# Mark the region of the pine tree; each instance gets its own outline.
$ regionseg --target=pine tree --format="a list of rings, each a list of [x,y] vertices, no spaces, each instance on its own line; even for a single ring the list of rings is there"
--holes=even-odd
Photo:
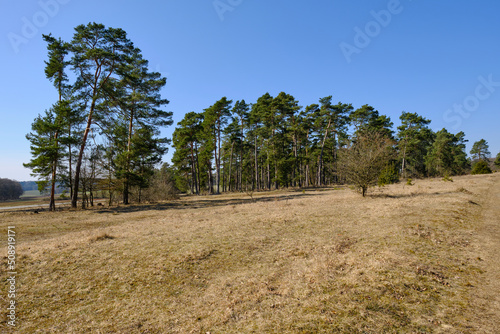
[[[402,124],[397,128],[398,132],[397,136],[398,140],[398,146],[399,156],[401,160],[401,173],[403,177],[425,174],[425,165],[424,163],[427,152],[433,140],[433,133],[427,126],[431,121],[415,113],[410,113],[403,111],[400,118]]]
[[[253,158],[253,188],[251,189],[257,190],[266,188],[270,189],[271,184],[270,175],[270,162],[269,158],[271,149],[270,148],[270,141],[272,130],[272,123],[270,115],[272,106],[273,98],[269,93],[266,93],[258,98],[255,104],[253,104],[249,115],[250,129],[249,134],[252,138]]]
[[[175,167],[179,170],[183,170],[190,175],[187,179],[190,186],[191,193],[198,194],[200,193],[201,182],[199,170],[199,153],[198,153],[202,135],[201,133],[202,129],[203,115],[193,112],[189,112],[184,116],[183,120],[178,123],[178,127],[174,130],[173,137],[173,146],[176,150],[172,160]]]
[[[225,96],[204,111],[204,120],[207,136],[214,136],[209,140],[213,140],[214,159],[216,170],[216,178],[215,182],[216,190],[216,194],[220,194],[221,168],[221,145],[224,126],[226,125],[230,115],[232,100],[228,100]]]
[[[481,139],[473,144],[470,153],[472,156],[474,160],[485,160],[490,157],[491,153],[489,151],[489,146],[485,139]]]
[[[295,176],[297,156],[296,154],[297,134],[296,129],[297,125],[296,118],[301,107],[298,104],[298,102],[292,95],[280,92],[273,101],[273,108],[276,125],[273,140],[274,151],[273,154],[274,160],[272,164],[274,165],[274,176],[273,178],[275,190],[280,187],[287,187],[291,185]]]
[[[90,104],[87,111],[87,120],[84,132],[80,143],[80,147],[75,169],[74,190],[71,204],[73,208],[77,207],[80,173],[87,139],[91,130],[97,106],[100,100],[106,96],[104,89],[109,79],[117,70],[117,68],[127,60],[126,55],[130,54],[134,50],[133,45],[127,38],[125,33],[122,29],[106,28],[103,24],[90,23],[86,26],[81,24],[75,28],[75,33],[71,43],[71,49],[73,56],[71,60],[71,64],[78,78],[74,86],[80,91],[85,94]]]
[[[63,155],[60,144],[62,135],[68,118],[71,114],[70,104],[67,99],[68,94],[67,77],[65,70],[68,64],[67,58],[69,45],[60,39],[56,39],[50,35],[43,35],[43,39],[47,42],[48,57],[48,61],[45,61],[45,74],[48,79],[52,81],[58,92],[58,100],[49,112],[44,116],[38,116],[32,126],[33,132],[27,135],[27,139],[30,141],[32,154],[35,157],[25,167],[31,168],[34,174],[41,178],[40,188],[44,188],[45,184],[50,182],[50,194],[49,211],[55,211],[55,191],[58,174],[57,174]]]
[[[239,129],[236,134],[240,137],[236,140],[237,144],[237,148],[239,155],[238,167],[237,188],[240,191],[242,191],[243,174],[243,169],[244,161],[243,161],[245,145],[245,132],[249,127],[249,113],[250,107],[244,100],[236,102],[232,110],[233,117],[237,122],[239,126]]]
[[[59,160],[63,154],[61,146],[58,144],[57,135],[60,130],[60,123],[57,119],[58,112],[56,111],[57,105],[44,113],[46,115],[39,115],[32,124],[32,132],[28,133],[26,137],[30,144],[32,158],[29,163],[23,163],[24,167],[32,169],[32,175],[38,178],[38,188],[41,193],[46,189],[47,185],[51,185],[51,198],[49,208],[51,211],[55,211],[55,202],[54,197],[56,178],[56,172]]]
[[[123,204],[129,204],[129,197],[130,179],[134,177],[131,167],[133,158],[132,153],[132,138],[135,132],[146,125],[153,130],[172,125],[172,113],[164,111],[160,108],[168,103],[167,99],[161,99],[160,91],[166,85],[166,78],[162,77],[160,73],[148,71],[148,61],[143,59],[139,49],[135,48],[116,69],[117,78],[111,77],[103,88],[106,99],[100,107],[104,109],[108,107],[109,112],[103,115],[97,115],[102,117],[108,116],[107,120],[103,120],[109,128],[111,123],[116,125],[116,118],[109,120],[110,115],[118,114],[118,120],[127,126],[126,141],[126,148],[122,149],[120,154],[124,156],[119,167],[123,183]],[[118,112],[114,113],[112,108],[116,108]]]
[[[429,176],[442,176],[454,174],[455,166],[455,159],[454,154],[457,153],[454,149],[454,144],[455,136],[443,128],[443,129],[437,132],[433,143],[427,154],[425,161]]]
[[[320,104],[315,116],[316,120],[315,125],[318,136],[318,141],[321,141],[321,147],[318,158],[316,186],[320,186],[325,184],[324,159],[324,153],[326,145],[328,145],[329,134],[333,135],[330,146],[332,147],[333,155],[336,155],[337,138],[343,136],[349,117],[349,115],[352,111],[352,105],[344,104],[340,102],[336,105],[332,105],[332,96],[330,96],[319,99]],[[334,160],[334,156],[331,156],[332,160]]]
[[[379,114],[379,111],[375,110],[373,106],[367,105],[363,105],[362,107],[355,110],[351,112],[349,116],[349,120],[350,124],[354,127],[356,134],[368,131],[381,133],[392,140],[393,134],[392,128],[393,124],[388,116]]]

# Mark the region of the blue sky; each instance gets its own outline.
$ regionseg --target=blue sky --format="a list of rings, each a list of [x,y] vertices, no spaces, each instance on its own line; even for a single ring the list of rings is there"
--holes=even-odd
[[[44,62],[47,52],[41,35],[49,33],[70,41],[77,25],[96,22],[124,30],[150,63],[150,67],[168,77],[163,96],[171,101],[166,109],[174,113],[174,123],[180,121],[186,112],[203,110],[222,97],[253,102],[266,91],[276,96],[280,91],[292,94],[304,107],[332,94],[335,100],[353,104],[355,108],[368,103],[390,117],[397,127],[401,111],[415,112],[432,120],[431,128],[436,131],[444,127],[454,133],[464,131],[469,142],[468,151],[473,142],[483,138],[487,140],[494,156],[500,151],[498,128],[500,124],[500,19],[500,2],[492,0],[473,1],[389,0],[357,1],[318,0],[314,1],[186,0],[145,1],[131,0],[56,0],[24,1],[0,0],[0,62],[1,66],[0,99],[0,177],[30,181],[30,171],[21,165],[30,159],[29,144],[25,138],[35,117],[49,108],[57,99],[56,91],[44,75]],[[174,126],[164,130],[165,136],[171,136]]]

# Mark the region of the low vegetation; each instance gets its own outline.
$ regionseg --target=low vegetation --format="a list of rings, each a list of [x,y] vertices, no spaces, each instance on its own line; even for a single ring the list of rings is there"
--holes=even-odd
[[[492,171],[488,164],[488,162],[484,160],[479,160],[474,164],[472,169],[471,174],[475,175],[476,174],[487,174],[492,173]]]
[[[485,261],[480,241],[481,219],[487,193],[499,185],[498,173],[484,176],[457,176],[450,182],[443,182],[441,178],[414,181],[411,188],[402,183],[370,190],[365,198],[344,188],[291,191],[252,192],[251,197],[245,193],[187,197],[163,204],[97,208],[83,211],[45,212],[35,215],[29,211],[0,213],[0,225],[3,230],[9,225],[16,226],[18,242],[18,333],[335,333],[450,333],[489,332],[480,319],[489,310],[488,298],[477,301],[477,291],[485,286]],[[5,312],[2,312],[1,326],[5,326]],[[1,303],[5,305],[5,294],[1,294]],[[7,287],[3,271],[3,290]],[[4,243],[1,254],[6,254]],[[6,256],[1,265],[6,267]]]
[[[16,181],[4,178],[0,178],[0,202],[5,201],[12,200],[18,200],[23,193],[23,190],[20,183]]]

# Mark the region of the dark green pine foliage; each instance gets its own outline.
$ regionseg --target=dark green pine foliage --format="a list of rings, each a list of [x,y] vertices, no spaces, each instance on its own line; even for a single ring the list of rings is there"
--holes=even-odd
[[[245,164],[244,156],[245,158],[245,152],[248,151],[251,145],[245,141],[246,134],[249,128],[249,115],[250,105],[245,102],[245,100],[241,100],[236,102],[232,110],[233,122],[237,122],[238,126],[238,129],[235,128],[233,132],[230,131],[233,139],[236,144],[237,164],[237,169],[236,186],[237,190],[242,191],[243,187],[243,177],[244,165],[249,166],[251,161],[247,159]],[[248,183],[248,178],[246,178],[246,183]]]
[[[23,163],[24,167],[32,169],[32,175],[38,178],[38,188],[40,192],[44,192],[48,186],[52,184],[54,171],[57,167],[56,163],[61,157],[63,153],[61,148],[55,139],[57,134],[60,129],[56,117],[57,113],[53,107],[42,115],[38,115],[31,127],[32,131],[25,136],[30,143],[30,147],[32,158],[29,163]],[[55,204],[51,200],[50,210],[55,210]]]
[[[276,128],[273,136],[274,166],[275,171],[273,181],[275,189],[282,187],[288,187],[292,185],[297,171],[297,159],[295,146],[297,141],[295,127],[298,125],[296,119],[298,112],[301,108],[298,104],[298,102],[292,95],[281,92],[274,99],[272,106],[274,113]]]
[[[148,183],[152,168],[160,161],[169,141],[161,136],[161,129],[172,124],[172,113],[161,109],[169,102],[161,97],[160,93],[167,81],[158,73],[149,71],[147,62],[122,29],[108,28],[101,24],[91,23],[77,26],[71,43],[66,43],[49,35],[43,36],[48,45],[49,56],[46,62],[45,75],[54,83],[60,98],[46,114],[35,119],[32,132],[27,135],[32,147],[33,159],[27,164],[45,185],[52,184],[51,209],[55,208],[53,195],[56,182],[71,186],[71,207],[76,208],[79,192],[87,190],[90,181],[92,186],[106,183],[101,178],[101,168],[106,175],[111,202],[111,191],[121,190],[124,204],[129,202],[128,196],[130,187],[135,187],[141,191]],[[107,143],[100,155],[95,141],[104,135],[108,138]],[[70,86],[64,69],[70,64],[76,79]],[[79,183],[82,174],[86,185]],[[95,145],[89,150],[88,140]],[[116,176],[122,184],[117,186]]]
[[[336,158],[339,141],[346,136],[346,128],[349,118],[349,116],[353,109],[352,105],[339,102],[336,106],[332,104],[332,96],[329,96],[319,99],[319,104],[314,111],[313,116],[315,120],[314,125],[317,145],[319,145],[319,151],[317,161],[316,186],[325,185],[327,177],[325,168],[325,164],[331,164],[330,173],[330,181],[333,176],[331,172],[335,171]],[[325,160],[325,148],[328,153]]]
[[[40,179],[39,186],[39,190],[45,190],[46,185],[50,185],[50,194],[49,211],[55,211],[55,190],[58,179],[58,171],[61,167],[61,160],[65,157],[61,144],[69,141],[69,137],[64,132],[71,114],[70,102],[68,100],[68,94],[67,77],[65,69],[69,63],[66,59],[68,52],[69,45],[61,40],[55,38],[50,35],[43,35],[43,39],[47,42],[48,57],[48,61],[45,61],[45,74],[48,79],[52,81],[58,92],[58,100],[48,112],[43,116],[38,116],[32,125],[32,132],[27,135],[27,138],[30,142],[31,151],[33,158],[25,167],[31,168],[34,176],[36,176]]]
[[[425,161],[427,169],[428,175],[433,176],[440,176],[457,175],[465,173],[467,166],[467,160],[466,158],[464,132],[461,132],[456,135],[454,135],[443,128],[443,129],[437,132],[433,143],[427,154]]]
[[[223,132],[226,125],[231,115],[230,110],[231,110],[232,100],[229,100],[225,97],[223,97],[215,103],[215,104],[204,110],[204,125],[207,142],[207,146],[213,149],[213,157],[215,164],[215,185],[211,181],[211,186],[215,186],[216,195],[220,193],[221,177],[221,147]],[[213,192],[211,188],[209,192]],[[210,169],[209,173],[212,173]]]
[[[321,186],[353,180],[344,160],[341,164],[340,152],[353,151],[361,139],[366,146],[366,152],[378,151],[380,158],[377,162],[376,173],[370,173],[369,187],[377,182],[381,185],[398,181],[402,170],[405,176],[448,175],[464,174],[469,168],[465,152],[465,135],[461,132],[455,135],[443,130],[435,134],[427,126],[431,122],[415,113],[404,113],[400,116],[402,123],[395,137],[392,120],[367,104],[353,111],[352,104],[338,103],[333,105],[331,96],[320,99],[318,103],[302,108],[293,96],[282,92],[275,97],[267,93],[258,98],[252,105],[237,101],[229,114],[230,102],[225,98],[205,110],[196,122],[186,122],[197,114],[191,113],[180,123],[174,134],[174,161],[177,183],[193,193],[197,193],[197,186],[210,192],[269,190],[292,186],[296,187]],[[376,138],[383,147],[369,146],[371,138]],[[359,158],[350,159],[351,166],[356,167],[363,153],[359,153]],[[197,130],[190,129],[191,124],[196,124]]]
[[[175,149],[172,159],[177,175],[175,181],[178,188],[183,191],[187,191],[189,189],[192,194],[200,194],[202,181],[200,170],[199,157],[199,148],[202,142],[203,119],[203,115],[193,112],[188,112],[178,124],[173,134],[173,146]],[[177,177],[180,175],[185,175],[185,177]]]
[[[237,152],[242,148],[242,137],[240,124],[238,118],[232,117],[230,122],[225,128],[223,132],[224,136],[222,147],[222,156],[223,160],[222,165],[223,166],[222,185],[223,191],[231,191],[238,187],[239,173],[239,164]]]
[[[488,174],[492,172],[491,168],[489,166],[488,159],[491,154],[489,151],[489,146],[485,138],[475,142],[472,147],[470,153],[472,156],[473,164],[471,174]]]
[[[256,190],[270,188],[271,181],[270,178],[270,153],[271,155],[270,141],[273,123],[269,116],[271,112],[271,105],[273,101],[273,97],[268,93],[266,93],[258,98],[255,104],[252,105],[249,115],[249,120],[250,128],[248,134],[250,137],[252,148],[253,157],[252,161],[253,169],[253,182],[252,189]]]
[[[402,124],[398,128],[397,138],[398,142],[397,146],[401,163],[401,177],[424,176],[426,173],[425,159],[434,139],[434,134],[428,127],[431,121],[415,113],[410,113],[403,111],[400,118]]]
[[[473,160],[485,160],[490,157],[491,153],[489,151],[489,146],[486,140],[485,139],[481,139],[473,144],[470,153],[472,156]]]
[[[380,115],[379,112],[369,105],[363,105],[362,107],[351,112],[349,116],[349,120],[350,124],[354,127],[355,131],[355,135],[366,132],[376,132],[380,133],[384,135],[389,139],[393,139],[394,133],[392,129],[393,124],[390,119],[390,118],[385,115]]]
[[[471,174],[475,175],[478,174],[488,174],[492,173],[492,171],[487,161],[483,160],[477,160],[472,167]]]
[[[131,148],[130,155],[132,156],[130,168],[133,171],[131,180],[138,189],[138,201],[141,202],[141,191],[149,186],[151,178],[154,174],[155,170],[155,166],[161,162],[163,156],[167,150],[166,144],[170,141],[160,137],[160,131],[149,126],[145,126],[136,130],[131,139]]]
[[[166,127],[172,124],[172,113],[160,109],[169,102],[162,98],[160,92],[166,83],[166,79],[156,72],[149,72],[147,60],[143,59],[139,49],[135,48],[116,69],[117,78],[111,77],[103,87],[106,98],[99,107],[108,112],[95,115],[96,119],[106,124],[105,128],[111,128],[115,126],[127,128],[126,133],[122,134],[124,139],[119,147],[116,166],[116,174],[123,183],[122,199],[124,204],[129,204],[130,187],[138,184],[133,181],[143,179],[137,175],[138,171],[133,168],[136,158],[133,154],[134,150],[132,140],[137,130],[146,129],[157,133],[160,128]],[[166,139],[155,138],[158,143],[168,143]],[[151,149],[156,149],[157,145],[151,145]],[[157,153],[152,151],[152,156]],[[162,146],[161,151],[166,150]]]
[[[317,153],[318,142],[321,143],[321,131],[318,130],[324,128],[324,119],[322,122],[319,117],[319,104],[312,104],[307,106],[304,110],[299,113],[302,121],[302,128],[303,134],[301,142],[301,148],[300,152],[303,177],[303,183],[305,187],[308,187],[315,184],[317,178],[314,177],[315,173],[315,162],[319,156]],[[317,127],[319,123],[321,126]]]

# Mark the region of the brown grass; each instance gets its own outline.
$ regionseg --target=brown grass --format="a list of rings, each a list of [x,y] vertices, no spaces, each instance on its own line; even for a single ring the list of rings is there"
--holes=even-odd
[[[253,200],[245,194],[184,198],[178,201],[157,205],[33,214],[29,211],[0,213],[0,227],[3,232],[9,224],[16,226],[18,245],[18,301],[19,333],[377,333],[453,333],[479,331],[473,293],[481,283],[484,268],[476,237],[483,195],[500,178],[496,175],[453,177],[454,182],[444,182],[438,179],[416,180],[413,186],[399,184],[373,190],[366,199],[349,190],[333,189],[322,191],[254,193]],[[2,240],[2,267],[6,268],[6,232]],[[7,305],[6,292],[0,294],[0,305]],[[0,319],[5,330],[5,311]],[[3,292],[7,285],[3,276]]]

